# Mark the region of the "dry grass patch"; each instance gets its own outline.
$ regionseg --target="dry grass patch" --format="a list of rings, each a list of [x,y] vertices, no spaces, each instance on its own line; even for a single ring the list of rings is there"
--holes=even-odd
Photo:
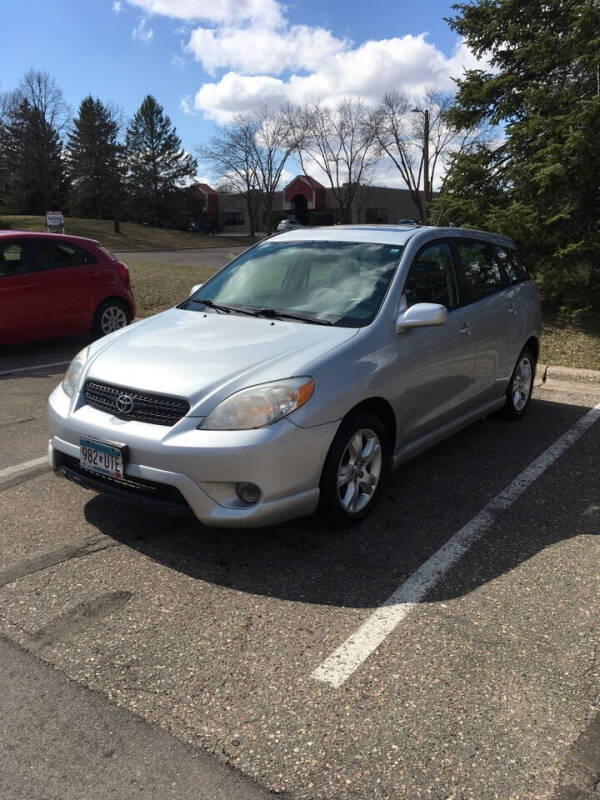
[[[124,222],[120,223],[121,234],[114,234],[112,220],[100,220],[66,217],[65,222],[65,233],[97,240],[104,246],[113,250],[155,250],[179,248],[194,248],[243,246],[245,244],[252,244],[257,240],[247,237],[205,236],[187,232]],[[45,231],[45,217],[39,216],[3,215],[0,219],[0,229],[35,231]]]
[[[206,281],[217,269],[210,267],[156,264],[152,262],[134,261],[128,261],[133,291],[136,302],[138,316],[143,317],[157,313],[175,305],[187,297],[193,285]]]
[[[553,316],[547,316],[544,322],[540,361],[547,364],[577,368],[600,370],[600,314],[587,315],[580,323],[567,326],[558,324]]]

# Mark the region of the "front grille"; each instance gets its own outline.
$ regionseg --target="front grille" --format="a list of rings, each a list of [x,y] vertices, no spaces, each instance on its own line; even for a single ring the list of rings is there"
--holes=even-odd
[[[143,393],[123,387],[91,381],[87,381],[84,388],[84,395],[88,405],[111,414],[122,419],[138,421],[167,426],[172,426],[187,414],[191,407],[185,399],[164,395]],[[116,401],[122,395],[126,395],[134,402],[129,412],[120,411]]]
[[[61,460],[61,466],[66,468],[72,478],[77,477],[81,478],[83,483],[87,483],[90,487],[102,491],[104,487],[109,494],[111,489],[122,495],[127,495],[132,499],[149,500],[157,504],[163,504],[170,507],[174,510],[189,511],[189,507],[184,497],[176,487],[140,478],[125,475],[122,479],[115,479],[110,476],[97,473],[82,466],[76,458],[62,453]]]

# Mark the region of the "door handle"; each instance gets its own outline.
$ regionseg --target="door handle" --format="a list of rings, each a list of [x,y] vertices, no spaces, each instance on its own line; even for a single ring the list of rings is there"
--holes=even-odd
[[[99,272],[87,272],[85,277],[92,278],[100,276],[101,273]]]
[[[471,336],[472,334],[472,328],[473,324],[471,322],[467,322],[461,327],[460,332],[462,335],[466,335]]]

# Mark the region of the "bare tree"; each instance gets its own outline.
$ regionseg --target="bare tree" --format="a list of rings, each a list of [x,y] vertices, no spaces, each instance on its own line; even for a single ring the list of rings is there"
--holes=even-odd
[[[428,220],[428,209],[436,186],[442,191],[449,164],[457,154],[467,151],[483,140],[483,132],[478,128],[460,129],[449,123],[447,113],[454,99],[451,94],[429,91],[417,104],[399,91],[386,94],[372,117],[373,130],[382,152],[386,154],[399,171],[419,212],[422,222],[426,224]]]
[[[352,210],[361,182],[365,182],[379,155],[376,128],[371,124],[369,111],[360,100],[345,100],[333,109],[314,103],[289,112],[295,138],[297,142],[297,151],[303,172],[308,175],[311,167],[316,167],[325,174],[337,203],[341,222],[351,222]]]
[[[46,71],[29,70],[23,78],[16,92],[19,101],[26,100],[32,109],[43,117],[46,124],[60,134],[69,121],[71,116],[70,108],[65,101],[62,91],[51,76]]]
[[[257,175],[255,151],[255,125],[249,117],[240,115],[218,135],[211,138],[208,144],[196,148],[201,161],[205,163],[217,179],[225,183],[245,198],[251,236],[255,235],[255,216],[261,201],[259,180]]]
[[[291,123],[291,116],[288,109],[271,112],[266,109],[253,115],[250,121],[254,128],[254,156],[256,180],[261,192],[267,220],[267,234],[272,233],[272,211],[275,194],[278,189],[283,171],[286,163],[291,154],[296,151],[299,143],[298,133]]]
[[[197,152],[219,181],[224,182],[245,197],[252,235],[254,235],[255,215],[260,205],[264,205],[267,221],[267,233],[272,233],[272,208],[286,162],[298,145],[294,129],[290,122],[290,114],[285,111],[270,111],[266,108],[251,114],[238,115],[220,134],[212,138],[208,145],[199,147]]]

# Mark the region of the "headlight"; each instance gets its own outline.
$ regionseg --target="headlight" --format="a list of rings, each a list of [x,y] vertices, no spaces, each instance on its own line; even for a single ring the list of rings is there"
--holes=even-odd
[[[241,390],[222,401],[203,421],[198,428],[210,430],[237,430],[262,428],[288,415],[303,405],[312,395],[314,388],[313,379],[306,377],[299,377],[258,385]]]
[[[72,398],[77,390],[81,373],[84,366],[87,360],[89,352],[89,346],[79,352],[72,360],[66,372],[62,382],[62,386],[66,394]]]

